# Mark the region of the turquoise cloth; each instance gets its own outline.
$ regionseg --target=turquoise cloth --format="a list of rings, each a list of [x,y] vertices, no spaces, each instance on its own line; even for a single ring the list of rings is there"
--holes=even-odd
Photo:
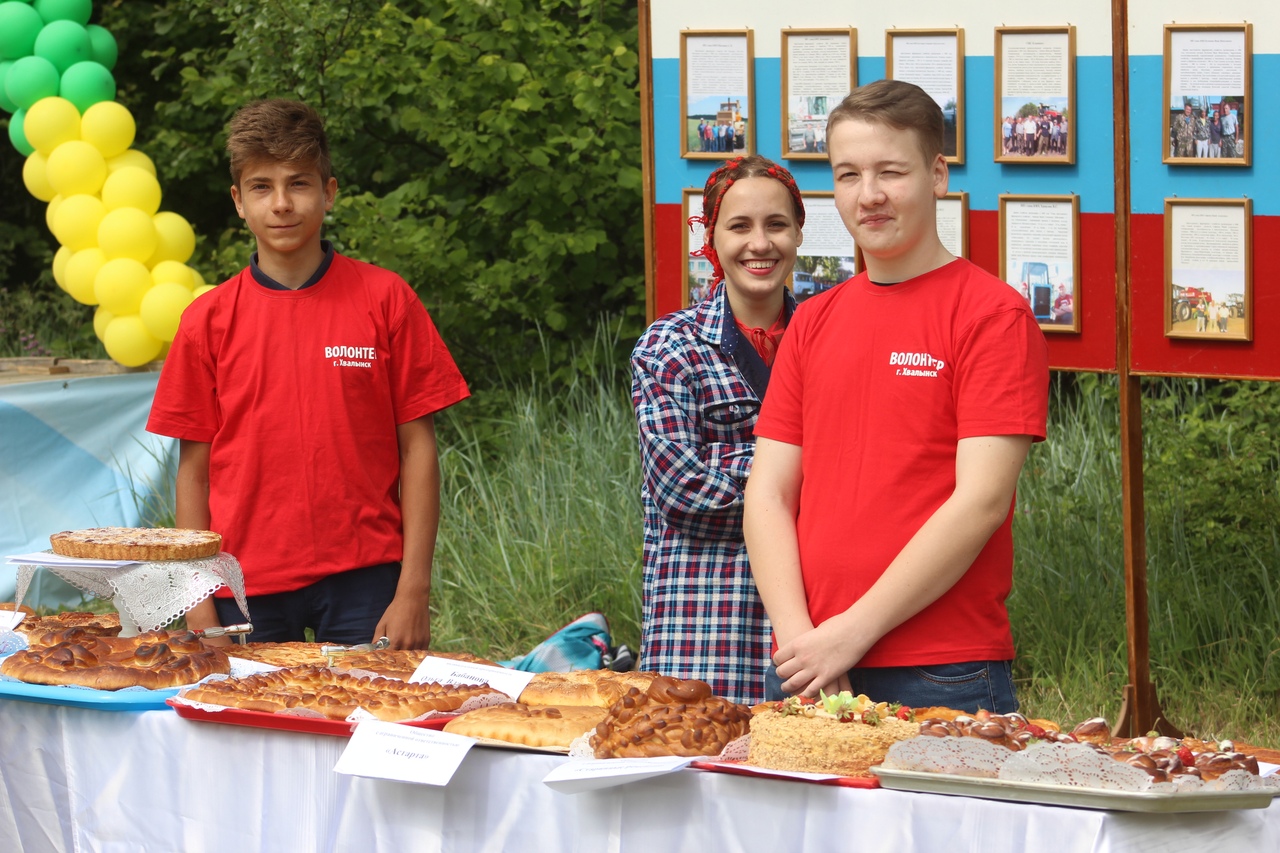
[[[593,611],[581,617],[558,631],[527,654],[500,663],[504,666],[530,672],[568,671],[603,668],[605,655],[610,651],[610,635],[607,621],[603,615]]]
[[[105,376],[68,377],[0,387],[0,557],[49,549],[49,535],[62,530],[106,526],[139,526],[143,521],[141,503],[154,493],[172,494],[178,442],[144,432],[159,373],[135,373]],[[83,593],[46,572],[38,572],[23,603],[35,607],[74,606],[84,599]],[[0,563],[0,601],[13,599],[16,580],[16,567]]]

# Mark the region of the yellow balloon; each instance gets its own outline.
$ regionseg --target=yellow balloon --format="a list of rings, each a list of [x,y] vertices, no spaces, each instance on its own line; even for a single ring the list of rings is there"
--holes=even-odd
[[[193,296],[197,298],[210,291],[215,289],[217,285],[211,285],[206,284],[197,286],[193,292]]]
[[[137,367],[154,360],[163,349],[163,343],[149,333],[139,316],[133,314],[128,316],[114,316],[106,326],[102,340],[109,356],[118,363],[128,367]]]
[[[77,194],[95,194],[100,190],[107,175],[106,163],[98,149],[86,142],[76,139],[61,143],[48,155],[47,174],[49,182],[56,192],[65,196]]]
[[[155,253],[148,261],[152,265],[168,260],[176,261],[184,263],[190,259],[195,250],[195,233],[188,221],[179,214],[168,211],[161,211],[152,218],[158,237],[158,245]]]
[[[66,289],[73,299],[83,304],[94,305],[99,303],[95,290],[96,276],[108,259],[98,247],[91,247],[74,253],[68,261],[66,273],[67,282]]]
[[[190,268],[195,284],[195,288],[213,287],[211,285],[207,285],[199,271],[193,268]]]
[[[133,142],[136,134],[136,122],[130,111],[120,103],[108,100],[99,102],[89,107],[81,118],[80,137],[96,147],[108,161],[126,151]],[[151,171],[154,175],[154,166]]]
[[[57,194],[47,178],[47,158],[37,150],[26,158],[23,169],[23,182],[31,195],[41,201],[50,202]]]
[[[81,125],[81,116],[76,107],[69,101],[60,97],[47,97],[38,101],[29,108],[23,121],[23,130],[29,143],[39,152],[47,156],[64,142],[80,139]]]
[[[176,334],[182,313],[193,300],[192,292],[181,283],[163,282],[152,287],[144,294],[139,311],[139,315],[147,329],[153,336],[162,341],[171,342]]]
[[[104,339],[105,331],[107,326],[115,316],[111,312],[100,306],[95,311],[93,319],[93,325],[95,333],[99,340]]]
[[[127,166],[134,166],[145,169],[153,175],[157,174],[156,167],[150,157],[140,150],[134,149],[129,149],[107,160],[108,171],[114,171]]]
[[[166,260],[155,264],[151,270],[152,281],[157,285],[166,282],[179,284],[192,291],[196,285],[194,271],[186,265],[176,261]]]
[[[149,272],[141,262],[130,258],[116,258],[107,260],[98,271],[94,283],[94,292],[98,302],[118,317],[122,315],[137,314],[144,294],[152,285]]]
[[[109,173],[102,187],[101,197],[108,211],[124,207],[135,207],[154,217],[159,208],[161,200],[161,188],[156,177],[142,168],[134,166],[128,166]]]
[[[56,195],[49,202],[46,208],[46,224],[52,234],[54,230],[53,223],[54,213],[64,200],[61,195]]]
[[[141,209],[130,207],[122,207],[106,212],[98,226],[97,233],[98,244],[109,258],[130,258],[140,262],[147,261],[156,250],[158,239],[151,215]]]
[[[71,250],[64,246],[58,249],[52,261],[52,274],[57,285],[64,290],[66,289],[65,278],[65,271],[67,263],[72,255]]]
[[[57,198],[49,204],[51,209],[58,204],[51,218],[51,230],[60,243],[76,252],[98,245],[98,228],[105,214],[105,209],[100,199],[94,195],[79,194],[64,198],[59,202]]]

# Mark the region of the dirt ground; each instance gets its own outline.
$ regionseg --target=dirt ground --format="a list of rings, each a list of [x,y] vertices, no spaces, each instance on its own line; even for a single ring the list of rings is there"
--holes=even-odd
[[[1216,338],[1243,337],[1246,331],[1245,318],[1241,317],[1233,317],[1228,320],[1227,333],[1225,334],[1219,332],[1214,328],[1201,333],[1196,333],[1196,322],[1194,317],[1184,321],[1175,321],[1172,326],[1172,331],[1178,334],[1190,334],[1196,337],[1202,337],[1208,339]]]

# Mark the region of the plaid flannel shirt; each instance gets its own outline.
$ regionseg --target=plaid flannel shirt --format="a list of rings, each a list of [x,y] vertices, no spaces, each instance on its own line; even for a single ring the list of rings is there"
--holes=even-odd
[[[706,301],[655,321],[632,351],[632,399],[637,418],[643,475],[644,537],[641,668],[708,682],[718,695],[750,705],[764,700],[764,673],[771,661],[771,628],[751,575],[742,531],[744,487],[753,461],[755,424],[769,369],[738,331],[720,285]],[[788,291],[786,311],[789,316],[795,305]]]

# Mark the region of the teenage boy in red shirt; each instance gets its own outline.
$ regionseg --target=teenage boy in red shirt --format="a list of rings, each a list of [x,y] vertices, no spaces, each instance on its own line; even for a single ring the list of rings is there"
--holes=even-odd
[[[176,526],[214,529],[243,569],[256,641],[303,640],[306,627],[322,642],[359,643],[386,636],[394,648],[427,648],[430,641],[429,592],[439,509],[440,479],[433,414],[469,396],[465,383],[417,295],[397,274],[336,254],[320,230],[337,193],[322,121],[312,108],[292,100],[252,102],[234,116],[228,129],[233,203],[258,242],[249,266],[187,308],[160,379],[147,429],[180,439]],[[188,626],[197,629],[244,620],[232,598],[210,598],[187,614]]]
[[[829,117],[828,142],[837,209],[865,258],[865,272],[808,302],[798,311],[781,346],[756,428],[756,456],[746,491],[744,527],[752,571],[775,631],[777,669],[770,692],[814,695],[848,688],[881,701],[1009,712],[1018,708],[1010,671],[1013,646],[1005,603],[1012,581],[1012,505],[1017,478],[1032,442],[1044,439],[1047,414],[1047,346],[1029,306],[1014,288],[945,250],[936,231],[936,200],[947,192],[948,168],[942,153],[943,115],[923,89],[900,81],[880,81],[854,90]]]

